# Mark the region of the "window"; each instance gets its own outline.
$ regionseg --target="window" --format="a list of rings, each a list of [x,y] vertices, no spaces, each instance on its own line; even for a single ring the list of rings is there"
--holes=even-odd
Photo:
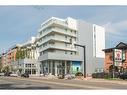
[[[74,45],[75,50],[76,49],[76,45]]]
[[[54,42],[49,42],[50,45],[54,45],[56,43]]]
[[[47,43],[44,45],[47,46]]]
[[[32,74],[36,74],[36,70],[34,69],[32,69]]]
[[[72,50],[70,54],[72,55],[73,54]]]
[[[76,31],[73,32],[76,34]]]
[[[43,53],[44,52],[40,52],[40,57]]]
[[[42,31],[41,30],[40,35],[42,35]]]
[[[67,47],[67,43],[65,43],[66,48]]]
[[[74,38],[74,39],[76,43],[76,38]]]

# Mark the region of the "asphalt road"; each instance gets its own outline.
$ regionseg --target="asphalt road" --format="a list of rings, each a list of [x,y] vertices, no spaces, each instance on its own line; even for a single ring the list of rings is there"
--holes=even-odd
[[[29,90],[34,89],[38,90],[42,89],[46,90],[51,89],[64,89],[68,90],[75,89],[84,89],[82,90],[89,89],[101,90],[114,89],[125,89],[126,91],[127,87],[127,84],[121,84],[109,82],[105,82],[101,80],[102,81],[84,80],[73,80],[57,79],[43,79],[29,78],[13,77],[0,77],[0,89],[9,89],[7,90],[15,89],[13,90],[19,89],[17,90],[21,89],[26,90],[24,89]],[[127,81],[119,81],[120,83],[125,82],[127,83]]]

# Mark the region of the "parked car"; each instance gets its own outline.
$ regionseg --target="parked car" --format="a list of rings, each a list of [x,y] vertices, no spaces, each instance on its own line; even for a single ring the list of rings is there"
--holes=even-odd
[[[18,77],[18,74],[10,74],[11,77]]]
[[[119,78],[124,80],[127,79],[127,72],[123,72],[125,73],[121,73],[119,76]]]
[[[65,79],[71,79],[75,78],[75,75],[73,74],[66,74],[65,77]]]
[[[29,74],[27,73],[23,73],[25,74],[21,74],[21,77],[29,78]]]
[[[0,73],[0,76],[4,76],[4,73]]]
[[[3,76],[10,76],[11,73],[12,75],[12,72],[7,72],[3,74],[5,75]]]

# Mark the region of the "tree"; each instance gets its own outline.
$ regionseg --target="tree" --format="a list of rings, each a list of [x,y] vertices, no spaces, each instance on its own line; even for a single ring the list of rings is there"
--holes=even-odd
[[[24,59],[26,57],[26,53],[24,52],[27,52],[23,49],[18,49],[16,53],[16,60],[20,59]]]
[[[6,73],[10,71],[10,67],[7,65],[8,66],[4,66],[2,69],[2,72]]]

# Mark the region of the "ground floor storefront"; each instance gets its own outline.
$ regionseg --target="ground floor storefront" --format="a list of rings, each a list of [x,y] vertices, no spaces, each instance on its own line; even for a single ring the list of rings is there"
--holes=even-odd
[[[12,63],[11,67],[12,67],[11,71],[12,73],[20,75],[24,73],[28,73],[30,75],[38,75],[39,73],[38,74],[39,70],[38,68],[39,66],[38,61],[30,59],[22,59],[17,61],[16,61]]]
[[[45,76],[45,74],[58,76],[58,75],[65,74],[63,75],[70,74],[74,74],[78,72],[81,72],[81,68],[82,70],[81,66],[82,62],[80,61],[74,61],[60,60],[44,60],[46,61],[42,61],[40,65],[40,74],[44,74]]]

